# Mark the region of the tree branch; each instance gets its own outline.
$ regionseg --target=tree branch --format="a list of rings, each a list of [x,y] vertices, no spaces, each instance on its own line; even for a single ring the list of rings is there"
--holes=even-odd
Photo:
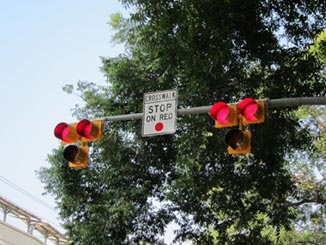
[[[295,202],[292,202],[288,201],[286,206],[289,207],[291,206],[294,207],[292,206],[296,207],[300,206],[304,204],[311,203],[318,203],[318,201],[313,199],[303,199],[303,200]]]

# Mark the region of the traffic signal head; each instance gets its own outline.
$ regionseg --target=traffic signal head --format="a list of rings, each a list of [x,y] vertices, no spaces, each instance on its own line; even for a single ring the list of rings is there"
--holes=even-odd
[[[95,120],[91,121],[86,119],[83,119],[77,124],[76,129],[77,133],[83,138],[81,138],[82,142],[95,141],[101,139],[102,135],[102,127],[103,121],[101,120]]]
[[[237,113],[237,108],[235,104],[227,104],[224,102],[217,102],[211,107],[210,111],[210,115],[215,121],[215,126],[216,128],[229,127],[237,125],[238,118]]]
[[[79,146],[79,147],[75,145],[68,145],[64,150],[63,155],[66,160],[69,161],[69,167],[79,169],[86,168],[88,164],[88,146]]]
[[[62,122],[57,125],[54,130],[54,136],[61,140],[61,144],[67,144],[76,143],[81,140],[83,142],[95,141],[101,139],[102,136],[103,120],[92,120],[92,121],[85,119],[84,119],[77,123],[68,124],[63,122]]]
[[[265,121],[265,102],[261,100],[257,101],[252,98],[244,98],[238,105],[238,109],[239,113],[243,116],[243,124],[250,124],[261,123]]]
[[[80,137],[76,132],[76,125],[78,124],[69,124],[62,122],[58,124],[57,124],[54,130],[54,134],[56,138],[60,139],[62,144],[64,144],[75,143],[79,141]]]
[[[102,130],[103,120],[91,120],[84,119],[77,123],[69,124],[63,122],[58,124],[54,129],[54,133],[57,138],[60,139],[62,144],[72,144],[67,146],[64,150],[63,155],[66,160],[69,161],[69,167],[79,169],[86,168],[88,164],[88,153],[89,149],[88,146],[83,145],[83,143],[91,141],[95,141],[101,139],[102,135]],[[73,145],[79,141],[83,142],[81,146]]]
[[[228,153],[232,155],[244,155],[250,152],[251,148],[251,132],[249,131],[244,131],[237,129],[231,129],[225,136],[225,142],[227,143],[228,147]]]

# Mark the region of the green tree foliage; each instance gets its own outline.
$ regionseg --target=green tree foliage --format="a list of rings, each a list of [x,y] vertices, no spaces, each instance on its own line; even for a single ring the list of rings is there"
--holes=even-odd
[[[325,106],[303,106],[296,112],[301,120],[302,127],[306,127],[313,134],[314,138],[313,143],[314,147],[314,151],[298,154],[298,158],[292,161],[291,168],[295,182],[298,188],[297,192],[296,204],[299,210],[299,214],[296,221],[292,232],[285,232],[282,239],[284,244],[296,244],[300,243],[315,244],[326,244],[326,237],[325,233],[326,225],[326,172],[325,164],[326,140],[326,111]],[[310,46],[310,51],[326,68],[326,50],[325,48],[326,34],[325,30],[316,37],[313,45]]]
[[[326,66],[326,31],[325,29],[320,33],[319,33],[314,42],[312,46],[310,46],[310,51],[320,62]]]
[[[325,232],[326,226],[326,184],[325,152],[326,140],[326,111],[325,106],[315,106],[313,107],[303,106],[296,112],[301,119],[302,127],[305,127],[312,132],[313,138],[312,144],[314,151],[298,152],[297,156],[291,159],[290,166],[294,182],[297,188],[294,194],[291,198],[292,205],[297,207],[298,214],[296,219],[293,223],[293,229],[290,231],[282,231],[281,238],[283,244],[326,244],[326,238]]]
[[[282,232],[288,230],[299,213],[298,202],[306,202],[304,198],[298,200],[297,187],[290,165],[298,152],[312,151],[312,137],[307,129],[303,128],[294,112],[287,109],[268,110],[267,121],[263,124],[250,126],[253,135],[251,155],[237,157],[228,155],[223,139],[227,129],[214,129],[214,123],[207,114],[178,117],[176,134],[154,137],[141,137],[141,120],[106,124],[104,139],[93,144],[89,168],[81,171],[68,168],[62,156],[62,148],[53,151],[49,158],[50,167],[41,169],[39,174],[48,192],[55,196],[65,226],[73,244],[158,244],[168,225],[173,221],[177,224],[176,241],[190,241],[194,244],[271,244],[279,242]],[[209,105],[217,101],[235,102],[246,96],[274,98],[309,96],[325,96],[325,80],[322,75],[322,65],[308,48],[326,23],[325,15],[326,7],[322,2],[297,1],[179,0],[122,0],[122,4],[134,10],[128,20],[117,14],[112,16],[111,25],[118,30],[114,40],[126,44],[126,53],[114,58],[103,58],[103,71],[109,82],[106,87],[86,82],[79,82],[77,89],[67,85],[66,92],[77,93],[85,100],[85,107],[77,107],[74,113],[77,118],[90,118],[141,112],[144,92],[164,90],[174,88],[178,89],[178,106],[182,108]]]

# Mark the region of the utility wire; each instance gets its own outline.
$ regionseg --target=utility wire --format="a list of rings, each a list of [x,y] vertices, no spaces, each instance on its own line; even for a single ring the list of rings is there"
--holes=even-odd
[[[1,181],[19,192],[23,194],[34,201],[47,208],[51,210],[51,211],[55,211],[55,210],[52,206],[40,199],[36,197],[27,191],[18,186],[6,178],[2,176],[0,176],[0,181]]]
[[[50,205],[42,200],[36,197],[30,193],[12,182],[6,178],[2,176],[0,176],[0,181],[6,184],[19,192],[23,194],[29,198],[43,206],[52,211],[55,212],[55,208],[54,208]],[[46,218],[41,218],[45,221],[49,223],[58,228],[58,224],[55,222]]]

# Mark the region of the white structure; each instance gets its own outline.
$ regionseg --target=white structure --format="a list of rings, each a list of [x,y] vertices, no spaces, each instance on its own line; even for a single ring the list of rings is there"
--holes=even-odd
[[[67,240],[61,233],[52,226],[34,215],[26,211],[5,199],[0,196],[0,210],[3,214],[3,218],[0,222],[0,245],[43,245],[48,244],[63,245]],[[25,224],[26,232],[19,228],[7,222],[8,215],[12,216],[16,218],[24,224]],[[37,238],[34,233],[38,233],[43,239]]]
[[[143,97],[143,136],[151,136],[167,134],[171,134],[175,133],[176,129],[177,103],[177,90],[166,90],[157,92],[145,93]]]

